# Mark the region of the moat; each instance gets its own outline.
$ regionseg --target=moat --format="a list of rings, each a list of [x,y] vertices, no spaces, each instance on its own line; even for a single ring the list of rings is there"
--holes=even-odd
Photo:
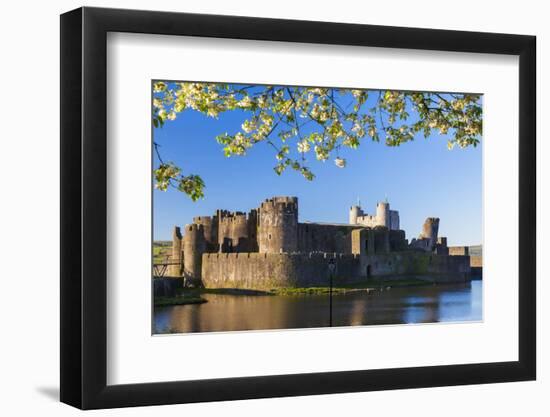
[[[329,308],[330,300],[328,295],[294,295],[288,296],[204,294],[208,302],[203,304],[160,307],[154,308],[154,334],[278,329],[328,327],[330,323]],[[397,324],[475,321],[482,320],[482,281],[475,280],[467,283],[396,288],[370,292],[355,292],[333,295],[332,320],[334,326]]]

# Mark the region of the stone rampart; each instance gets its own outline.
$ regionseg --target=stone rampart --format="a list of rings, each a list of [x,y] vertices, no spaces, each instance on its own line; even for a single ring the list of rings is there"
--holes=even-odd
[[[366,255],[331,254],[327,253],[294,254],[284,253],[279,254],[257,253],[228,253],[204,254],[202,260],[202,284],[207,288],[231,288],[265,290],[284,287],[299,287],[328,286],[330,278],[328,264],[330,258],[335,258],[336,268],[334,275],[334,285],[361,282],[376,277],[382,277],[386,279],[409,277],[421,278],[435,282],[464,282],[470,279],[469,256],[441,256],[418,251],[406,251],[406,252]]]
[[[328,262],[331,257],[336,259],[336,268],[335,275],[347,281],[353,280],[359,272],[359,257],[354,255],[328,254],[319,253],[303,254],[295,254],[283,253],[279,254],[259,253],[223,253],[219,254],[204,254],[202,261],[202,283],[207,288],[235,288],[265,290],[283,287],[329,286],[329,275]]]
[[[483,267],[483,263],[482,256],[470,256],[470,263],[471,267]]]
[[[468,256],[455,256],[437,255],[420,251],[406,251],[385,254],[369,255],[361,257],[360,275],[371,277],[382,277],[386,279],[408,277],[418,278],[440,283],[447,282],[464,282],[470,280],[470,261]]]
[[[449,255],[454,256],[464,255],[465,256],[469,255],[469,247],[467,246],[450,246],[449,249]]]
[[[303,253],[318,252],[322,252],[331,253],[331,252],[351,254],[351,234],[353,230],[361,228],[361,226],[351,225],[339,225],[311,223],[298,223],[298,251]]]

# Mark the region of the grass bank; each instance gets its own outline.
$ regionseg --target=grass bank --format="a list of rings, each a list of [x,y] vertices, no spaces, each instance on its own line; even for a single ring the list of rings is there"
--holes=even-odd
[[[374,291],[382,289],[388,289],[396,287],[411,287],[416,286],[433,285],[430,281],[414,278],[403,278],[405,279],[391,280],[372,279],[367,282],[354,283],[350,284],[335,284],[332,289],[332,294],[338,295],[351,292],[366,291],[364,292]],[[280,288],[271,290],[270,293],[277,295],[315,295],[330,294],[330,286],[320,286],[318,287],[290,288]]]
[[[199,296],[189,296],[185,296],[165,297],[154,297],[154,305],[157,307],[179,305],[184,305],[199,304],[206,303],[207,300]]]
[[[157,241],[153,243],[153,263],[161,263],[166,261],[171,256],[172,250],[172,242],[168,241]]]
[[[300,287],[296,288],[292,287],[277,288],[268,290],[259,290],[228,288],[195,288],[182,290],[181,296],[199,298],[205,294],[239,295],[246,296],[270,296],[277,295],[281,296],[306,295],[325,295],[330,293],[330,286],[316,286],[314,287]],[[408,287],[428,285],[433,285],[430,281],[414,278],[405,278],[401,279],[388,280],[378,279],[371,279],[367,282],[363,282],[348,284],[339,284],[336,282],[332,289],[332,294],[342,294],[362,291],[366,292],[399,287]]]
[[[187,288],[180,291],[177,296],[171,297],[155,297],[154,301],[154,305],[158,307],[162,306],[185,305],[200,304],[209,301],[201,296],[207,294],[215,294],[245,296],[287,296],[310,295],[327,295],[331,292],[329,286],[317,286],[315,287],[302,287],[296,288],[290,287],[273,289],[264,291],[258,290],[227,288]],[[350,284],[336,284],[332,289],[332,295],[339,295],[354,292],[369,292],[383,289],[387,290],[393,288],[433,285],[433,282],[415,278],[404,278],[393,280],[371,279],[367,282],[354,283]]]
[[[223,288],[219,289],[195,288],[186,288],[177,290],[177,294],[172,297],[154,297],[154,305],[158,307],[162,306],[185,305],[200,304],[208,302],[208,300],[202,296],[208,294],[240,295],[256,296],[267,295],[275,295],[269,292],[264,291],[241,289],[227,289]]]

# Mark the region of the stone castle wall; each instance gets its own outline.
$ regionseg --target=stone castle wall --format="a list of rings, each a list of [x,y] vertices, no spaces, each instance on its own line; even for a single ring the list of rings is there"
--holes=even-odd
[[[355,230],[368,230],[362,225],[346,225],[330,224],[308,223],[298,223],[298,252],[308,253],[313,252],[339,253],[346,254],[362,254],[363,252],[353,248],[353,240],[352,236]],[[405,237],[405,232],[401,230],[389,230],[383,227],[378,226],[372,230],[372,252],[402,251],[407,249],[408,243]]]
[[[201,225],[203,226],[205,241],[206,239],[207,250],[215,250],[218,246],[217,238],[218,234],[218,217],[216,216],[213,217],[209,216],[199,216],[193,218],[193,224]]]
[[[471,275],[476,278],[478,279],[482,278],[483,274],[483,260],[482,256],[470,256]]]
[[[218,254],[204,254],[202,261],[202,283],[207,288],[231,288],[265,290],[283,287],[296,287],[329,286],[328,260],[334,255],[316,254],[292,254],[284,253],[280,254],[258,253],[220,253]],[[359,257],[352,255],[336,255],[336,268],[335,275],[347,281],[352,281],[356,278],[359,271]]]
[[[326,254],[320,253],[304,254],[230,253],[204,254],[202,260],[202,283],[207,288],[230,288],[264,290],[285,287],[329,286],[329,274],[328,263],[330,258],[335,258],[336,268],[334,275],[334,285],[360,282],[377,277],[391,278],[414,277],[437,282],[466,282],[470,276],[469,256],[440,256],[422,252],[408,252],[379,254],[362,256],[358,255]]]
[[[467,246],[449,246],[449,255],[453,256],[464,255],[469,255],[469,247]]]
[[[384,254],[370,255],[361,257],[360,274],[366,276],[390,278],[398,279],[405,276],[418,278],[440,283],[447,282],[464,282],[469,280],[470,276],[469,256],[456,256],[452,257],[414,251],[408,251]]]
[[[477,268],[479,269],[483,267],[483,255],[470,255],[470,251],[468,246],[449,246],[448,249],[449,255],[454,256],[466,255],[467,257],[469,254],[470,262],[470,266],[473,268]]]
[[[261,203],[258,214],[258,248],[260,253],[296,252],[298,249],[298,237],[297,233],[298,225],[298,199],[295,197],[274,197]]]
[[[483,261],[482,256],[470,256],[470,263],[471,267],[476,267],[480,268],[483,267]]]
[[[298,223],[298,251],[306,253],[313,252],[334,252],[338,253],[351,254],[351,234],[354,229],[362,228],[362,226],[321,224],[317,223]]]
[[[252,209],[249,213],[217,210],[214,216],[195,217],[192,224],[186,225],[184,230],[174,229],[172,259],[176,261],[169,271],[170,275],[185,277],[187,283],[209,287],[228,288],[270,289],[279,287],[326,286],[328,277],[328,257],[337,258],[337,276],[342,282],[355,281],[377,276],[391,277],[432,275],[434,280],[462,281],[465,273],[470,273],[469,257],[457,251],[453,257],[445,257],[449,252],[445,238],[438,238],[439,219],[429,217],[426,221],[419,239],[413,239],[409,245],[404,231],[399,229],[399,213],[390,209],[389,202],[378,202],[375,216],[366,215],[358,205],[350,208],[350,224],[298,223],[298,197],[279,196],[264,200],[258,209]],[[366,228],[365,221],[374,227]]]

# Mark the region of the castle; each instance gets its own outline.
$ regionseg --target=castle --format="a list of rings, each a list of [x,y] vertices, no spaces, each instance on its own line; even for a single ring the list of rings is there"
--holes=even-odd
[[[219,210],[212,216],[195,217],[183,230],[176,226],[173,231],[172,264],[169,271],[170,276],[183,277],[188,285],[203,286],[210,288],[241,288],[263,290],[284,287],[326,286],[329,278],[329,262],[335,264],[334,277],[335,282],[344,284],[364,281],[376,277],[391,279],[405,276],[425,279],[434,282],[463,282],[470,279],[470,265],[468,256],[450,256],[446,238],[438,237],[439,219],[431,217],[426,219],[419,237],[409,242],[399,224],[399,212],[391,209],[387,201],[377,203],[375,215],[365,214],[359,205],[351,206],[349,213],[349,224],[298,222],[298,198],[285,196],[267,199],[257,208],[251,210],[247,213]]]

